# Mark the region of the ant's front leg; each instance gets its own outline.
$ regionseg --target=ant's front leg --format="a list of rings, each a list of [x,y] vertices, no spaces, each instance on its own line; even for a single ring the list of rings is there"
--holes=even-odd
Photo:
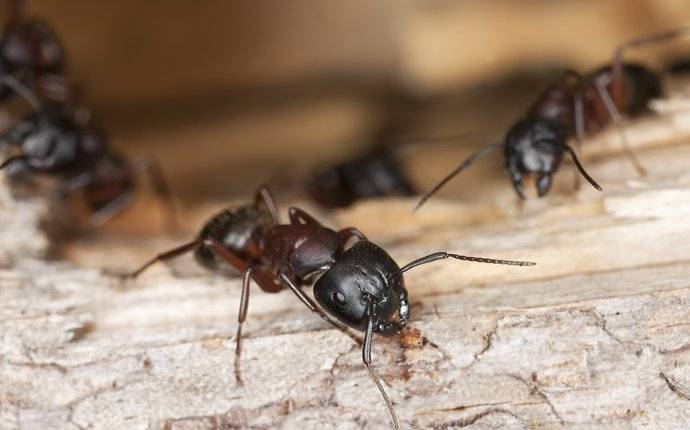
[[[170,250],[157,255],[148,261],[136,270],[124,276],[124,278],[134,279],[155,263],[160,262],[164,262],[193,251],[199,247],[203,243],[197,239],[181,245]]]
[[[170,232],[175,232],[179,231],[179,226],[178,215],[174,199],[162,169],[158,162],[154,159],[142,157],[128,163],[125,167],[132,176],[136,176],[144,173],[148,174],[149,179],[160,205],[162,214],[166,223],[166,229]]]

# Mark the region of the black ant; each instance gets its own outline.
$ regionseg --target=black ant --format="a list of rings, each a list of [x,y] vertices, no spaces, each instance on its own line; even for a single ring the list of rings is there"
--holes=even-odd
[[[347,207],[360,200],[379,197],[396,196],[412,196],[416,193],[414,188],[391,148],[376,148],[360,156],[328,167],[316,173],[307,184],[307,191],[312,198],[322,206],[329,208],[338,208]]]
[[[503,148],[505,160],[505,168],[511,180],[514,189],[520,199],[524,199],[522,181],[528,175],[535,175],[538,196],[542,197],[550,190],[553,174],[558,170],[563,154],[569,152],[578,170],[593,187],[600,191],[601,187],[589,176],[580,163],[574,151],[567,143],[568,138],[575,137],[579,147],[586,133],[598,131],[612,121],[618,128],[624,150],[639,174],[643,176],[646,172],[629,147],[623,128],[622,113],[633,116],[646,112],[649,101],[662,95],[661,82],[658,74],[638,64],[624,62],[623,57],[626,50],[680,37],[690,29],[678,29],[636,39],[622,44],[615,50],[611,64],[583,76],[573,71],[566,71],[560,80],[540,94],[527,112],[526,116],[511,127],[506,136],[503,144],[488,145],[469,157],[423,196],[414,208],[416,210],[452,178],[474,162],[496,149]]]
[[[28,18],[24,16],[27,1],[15,0],[10,17],[4,27],[0,40],[0,75],[10,75],[30,88],[34,91],[38,92],[52,100],[61,101],[66,101],[71,90],[61,74],[64,67],[64,51],[57,35],[44,21],[34,18]],[[6,101],[16,94],[11,88],[3,81],[0,85],[0,101]]]
[[[89,219],[89,224],[94,227],[101,225],[128,206],[132,199],[136,176],[144,172],[148,172],[155,191],[168,211],[166,219],[170,220],[170,228],[175,229],[175,215],[171,196],[161,170],[155,162],[142,158],[130,162],[109,147],[109,139],[103,130],[83,115],[75,115],[67,106],[53,103],[43,104],[31,91],[9,75],[0,76],[0,81],[27,100],[33,109],[18,123],[14,125],[0,135],[0,146],[14,148],[17,153],[0,163],[0,170],[5,170],[11,178],[23,178],[28,172],[57,177],[61,180],[56,192],[61,196],[80,191],[92,214]]]
[[[242,326],[247,316],[250,283],[252,278],[263,291],[274,294],[288,288],[313,312],[360,343],[347,327],[365,333],[362,345],[362,360],[387,405],[395,428],[399,428],[397,417],[380,380],[370,365],[373,332],[386,336],[395,334],[405,327],[409,319],[410,308],[403,280],[403,273],[418,266],[447,258],[485,263],[527,266],[535,263],[464,256],[443,252],[437,252],[410,262],[401,268],[383,249],[368,240],[362,232],[352,227],[336,231],[324,226],[304,211],[295,207],[289,208],[289,224],[282,224],[276,205],[268,188],[264,186],[258,188],[253,203],[221,212],[208,221],[194,240],[157,255],[126,277],[135,278],[156,262],[168,260],[192,251],[200,264],[212,270],[222,270],[223,262],[243,274],[235,353],[235,377],[238,385],[243,385],[240,368]],[[301,288],[313,284],[315,303]]]

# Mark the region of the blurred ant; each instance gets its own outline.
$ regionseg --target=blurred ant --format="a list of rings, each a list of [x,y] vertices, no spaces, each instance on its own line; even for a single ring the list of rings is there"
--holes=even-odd
[[[689,32],[688,27],[639,38],[622,44],[614,52],[611,64],[585,75],[572,71],[566,71],[560,80],[540,94],[528,110],[526,116],[511,127],[506,136],[503,144],[488,145],[469,157],[421,198],[413,210],[418,209],[435,193],[452,178],[474,162],[496,149],[503,147],[506,169],[515,191],[520,199],[525,199],[522,183],[525,176],[535,175],[538,196],[542,197],[550,190],[553,174],[558,170],[563,154],[569,152],[578,170],[593,187],[601,192],[601,187],[587,174],[577,158],[575,152],[567,143],[568,138],[575,137],[579,148],[586,134],[598,131],[612,121],[620,131],[622,147],[641,177],[647,173],[630,149],[623,127],[623,118],[621,112],[629,116],[636,116],[647,111],[649,101],[662,95],[661,80],[658,74],[638,64],[624,62],[623,57],[626,50],[677,38]]]
[[[24,178],[29,172],[58,177],[61,181],[56,191],[61,197],[79,191],[92,212],[88,223],[93,227],[100,226],[129,205],[132,199],[136,176],[147,171],[155,191],[167,211],[166,216],[170,223],[168,227],[174,230],[176,218],[171,196],[161,170],[154,161],[142,158],[130,162],[109,147],[109,140],[103,130],[82,115],[75,115],[65,106],[52,103],[44,104],[31,91],[9,75],[0,76],[0,82],[24,98],[34,108],[21,121],[0,134],[0,147],[13,147],[16,153],[0,163],[0,170],[5,170],[11,179]]]
[[[399,134],[403,123],[403,118],[395,115],[390,115],[369,138],[364,151],[349,159],[333,164],[314,173],[305,186],[308,195],[318,204],[327,208],[342,208],[347,207],[358,201],[380,197],[399,196],[413,196],[416,192],[396,153],[399,146],[396,138]]]
[[[355,158],[332,165],[316,173],[307,184],[307,192],[320,205],[329,208],[340,208],[347,207],[360,200],[379,197],[398,196],[411,196],[415,195],[415,190],[396,157],[391,147],[377,148]]]
[[[28,18],[24,16],[27,2],[22,0],[14,0],[10,17],[5,25],[0,38],[0,75],[10,75],[30,88],[52,100],[65,101],[71,91],[61,74],[64,67],[64,51],[56,34],[47,24],[37,18]],[[6,101],[16,94],[4,81],[0,86],[0,101]]]
[[[273,294],[289,288],[305,306],[329,323],[360,342],[346,327],[365,333],[362,345],[362,360],[385,402],[396,429],[400,427],[391,402],[380,380],[370,365],[373,333],[388,336],[399,332],[408,322],[410,308],[403,280],[403,273],[418,266],[447,258],[485,263],[528,266],[536,263],[465,256],[443,252],[437,252],[415,260],[400,268],[387,252],[367,239],[363,233],[352,227],[336,231],[324,226],[304,211],[295,207],[289,208],[289,224],[282,224],[277,207],[268,188],[263,185],[257,189],[253,203],[221,212],[208,221],[194,240],[157,255],[126,277],[135,278],[156,262],[166,261],[192,251],[200,264],[211,270],[222,271],[223,262],[243,274],[235,353],[235,377],[238,385],[243,385],[240,368],[242,326],[247,316],[250,283],[253,279],[263,291]],[[316,304],[301,288],[312,285]]]

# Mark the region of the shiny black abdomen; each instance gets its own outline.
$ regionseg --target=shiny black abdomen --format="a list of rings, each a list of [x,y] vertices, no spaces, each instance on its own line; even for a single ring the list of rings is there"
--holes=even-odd
[[[241,206],[224,210],[213,217],[203,228],[199,234],[199,238],[213,238],[222,244],[226,248],[236,254],[239,258],[251,262],[260,262],[259,240],[270,225],[270,216],[266,213],[251,206]],[[230,274],[237,274],[236,270],[232,269],[227,263],[217,258],[208,247],[202,246],[195,251],[195,257],[200,264],[213,271]]]

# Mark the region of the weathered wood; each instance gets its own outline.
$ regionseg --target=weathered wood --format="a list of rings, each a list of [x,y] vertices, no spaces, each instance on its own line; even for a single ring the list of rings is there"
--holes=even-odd
[[[620,155],[592,159],[588,166],[606,188],[604,195],[585,188],[570,196],[565,184],[546,200],[529,200],[521,210],[503,177],[484,201],[463,203],[435,199],[415,216],[409,215],[412,200],[367,203],[332,217],[334,224],[355,224],[387,247],[400,263],[438,249],[477,255],[538,261],[533,269],[443,261],[411,272],[406,277],[413,304],[411,326],[423,335],[422,346],[405,348],[397,337],[375,338],[374,359],[405,428],[685,428],[690,419],[686,387],[690,384],[690,225],[690,146],[678,145],[646,148],[640,155],[651,176],[637,179]],[[0,187],[0,249],[4,267],[0,273],[0,428],[154,428],[194,429],[215,428],[386,428],[390,425],[383,403],[361,364],[360,352],[350,339],[322,323],[288,293],[273,295],[252,291],[242,365],[246,387],[236,387],[233,374],[235,318],[239,301],[239,279],[228,279],[174,265],[178,275],[162,264],[129,284],[99,270],[75,267],[74,261],[116,270],[134,266],[164,244],[158,241],[97,242],[67,249],[73,263],[40,260],[46,251],[46,240],[38,225],[45,206],[39,202],[15,201]],[[666,119],[660,118],[648,127],[666,127]]]

